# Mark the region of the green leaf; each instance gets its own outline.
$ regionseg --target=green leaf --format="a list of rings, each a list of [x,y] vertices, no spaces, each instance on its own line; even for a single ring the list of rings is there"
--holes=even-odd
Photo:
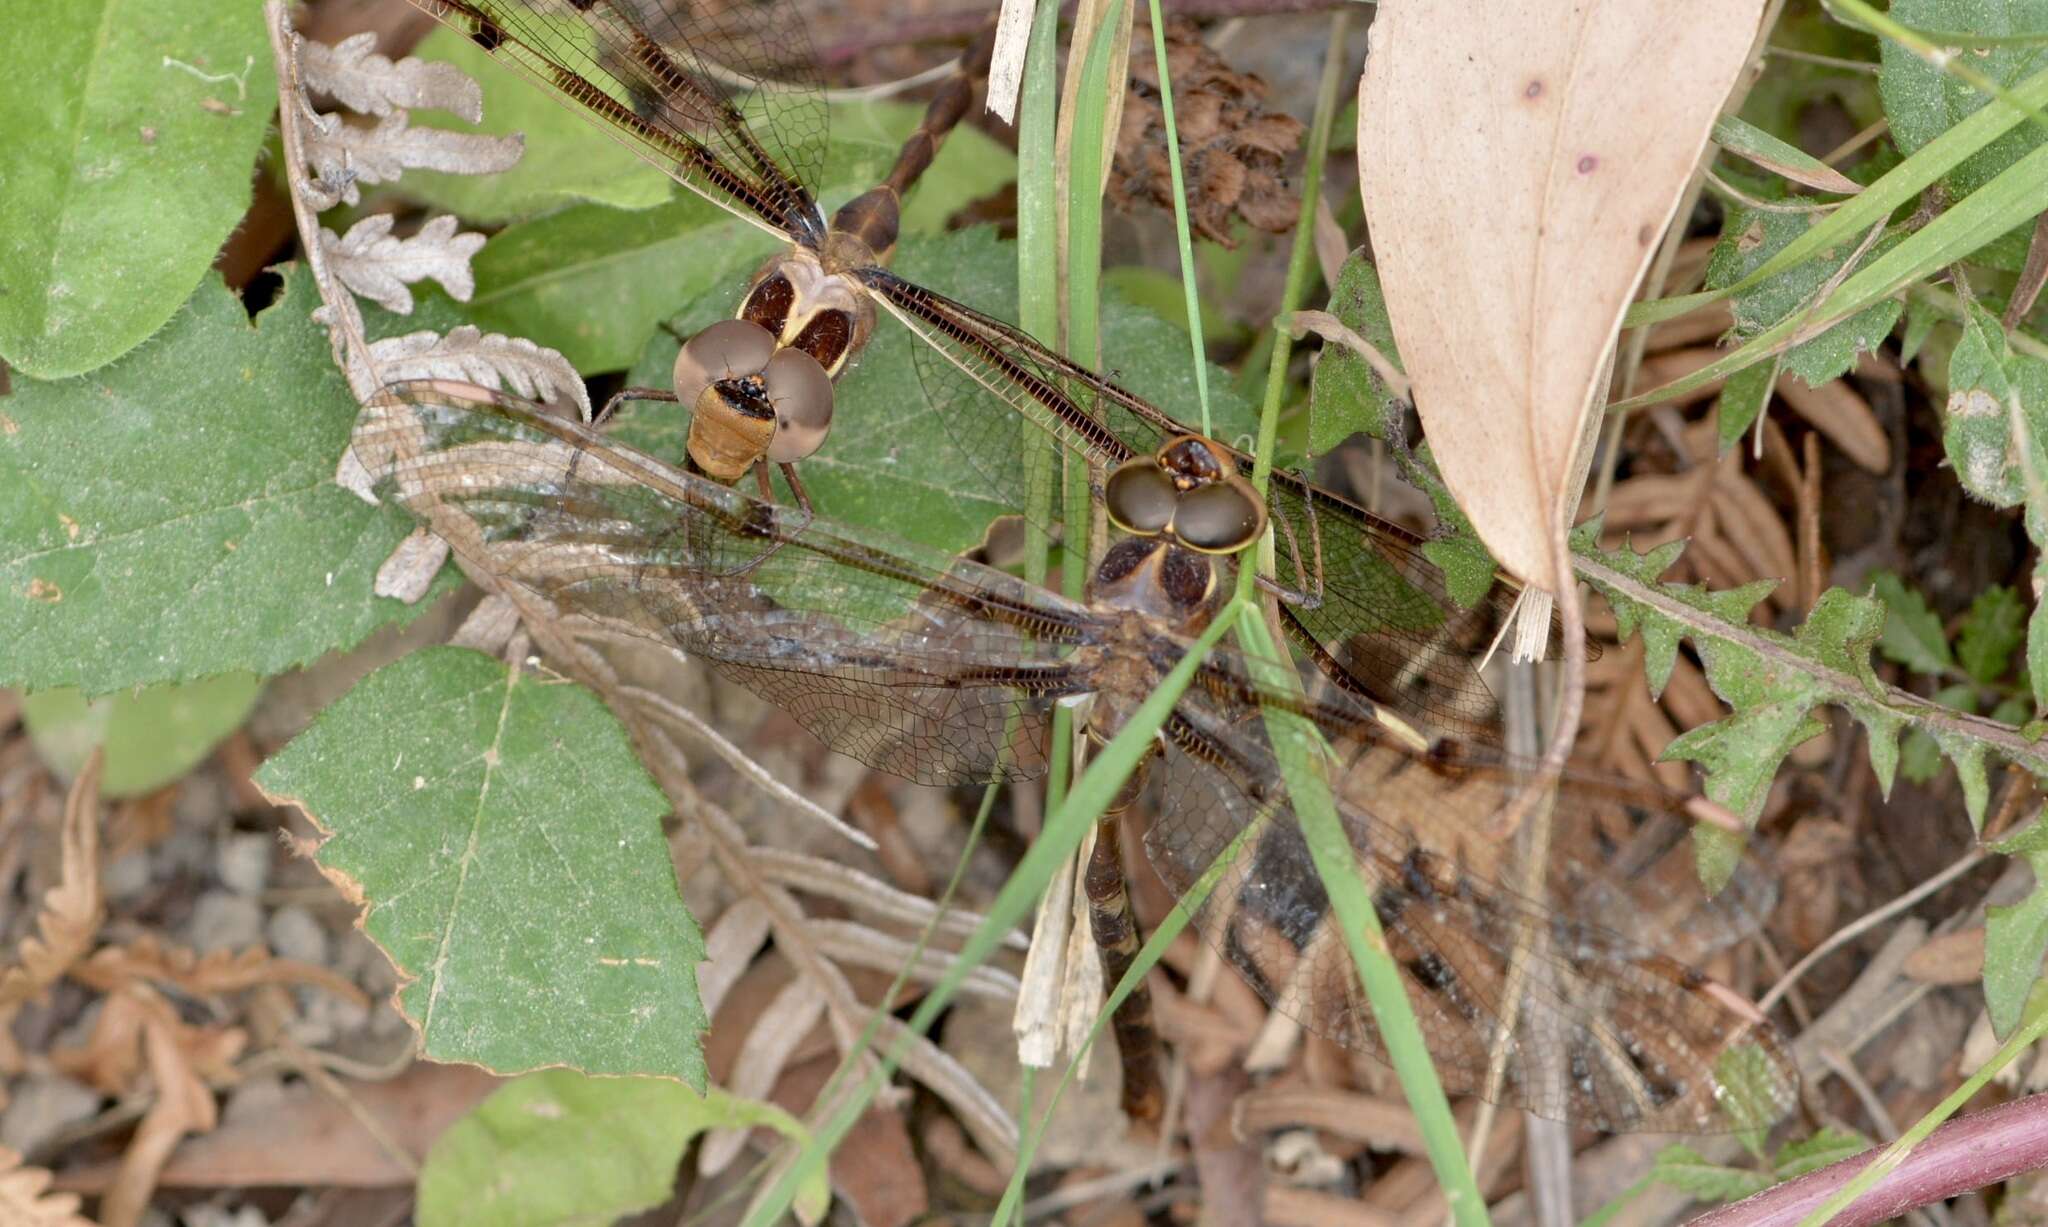
[[[763,1125],[801,1142],[809,1138],[801,1123],[773,1105],[741,1099],[712,1088],[702,1094],[672,1081],[640,1078],[593,1078],[569,1070],[550,1070],[522,1077],[496,1091],[437,1138],[419,1174],[418,1211],[420,1227],[550,1227],[561,1224],[604,1224],[665,1202],[673,1192],[676,1169],[691,1140],[710,1129]],[[821,1176],[798,1195],[798,1212],[803,1222],[817,1222],[826,1208],[830,1193]]]
[[[1709,1202],[1730,1202],[1740,1200],[1770,1186],[1772,1182],[1767,1174],[1711,1162],[1688,1146],[1678,1144],[1667,1147],[1658,1153],[1651,1169],[1652,1178],[1697,1200]]]
[[[1987,907],[1986,944],[1983,981],[1986,1003],[1997,1036],[2006,1038],[2019,1023],[2029,995],[2040,974],[2043,956],[2048,953],[2048,864],[2048,821],[2038,819],[1991,847],[1996,851],[2026,859],[2036,879],[2030,893],[2016,905]]]
[[[374,672],[262,768],[255,779],[268,795],[300,806],[328,836],[315,856],[320,868],[367,908],[362,923],[405,980],[398,1000],[434,1061],[470,1061],[503,1073],[562,1065],[594,1073],[664,1075],[701,1089],[706,1081],[700,1040],[706,1024],[695,986],[703,940],[680,899],[660,821],[670,806],[646,776],[617,720],[583,688],[522,672],[466,649],[435,647]]]
[[[958,420],[947,421],[930,401],[912,358],[922,341],[884,316],[858,363],[837,385],[833,429],[823,448],[798,467],[820,515],[843,523],[887,525],[897,536],[953,553],[980,542],[992,517],[1014,512],[955,439],[955,430],[1017,439],[1022,428],[1016,413],[990,395]],[[1188,421],[1200,412],[1184,333],[1167,321],[1109,298],[1103,305],[1104,351],[1118,383]],[[904,276],[1004,319],[1016,297],[1016,248],[981,228],[935,238],[904,240],[895,263]],[[653,455],[682,456],[688,415],[667,404],[624,406],[617,417],[619,437]],[[1250,405],[1230,389],[1227,376],[1212,366],[1210,377],[1213,432],[1226,440],[1246,439],[1256,428]],[[686,336],[732,311],[744,286],[737,282],[713,288],[670,322],[676,333]],[[659,333],[627,376],[629,384],[665,383],[678,346],[672,335]]]
[[[1948,364],[1948,393],[1943,412],[1943,446],[1960,482],[1969,492],[1999,508],[2028,504],[2027,528],[2038,544],[2043,539],[2040,517],[2048,514],[2048,491],[2038,488],[2048,474],[2048,362],[2012,351],[1997,316],[1973,306]]]
[[[1722,1092],[1720,1104],[1734,1126],[1734,1136],[1755,1156],[1762,1158],[1765,1139],[1790,1101],[1777,1064],[1756,1043],[1745,1042],[1732,1045],[1721,1053],[1715,1064],[1715,1075]]]
[[[164,326],[206,277],[216,253],[250,204],[251,172],[278,94],[260,6],[203,0],[75,0],[69,3],[14,6],[0,28],[0,133],[0,280],[0,356],[22,373],[51,380],[92,370],[127,352]]]
[[[1312,454],[1326,454],[1353,434],[1362,432],[1374,438],[1386,439],[1385,417],[1397,409],[1393,398],[1366,360],[1348,346],[1325,342],[1311,376],[1309,449]],[[1390,361],[1399,364],[1399,356],[1375,267],[1362,247],[1348,255],[1330,295],[1327,311],[1379,350]]]
[[[1896,144],[1910,155],[1991,101],[1991,97],[1966,81],[1933,65],[1891,39],[1881,39],[1880,91]],[[2048,0],[1893,0],[1888,16],[1908,27],[1990,35],[2037,33],[2048,28]],[[2023,122],[1950,171],[1943,181],[1954,197],[1971,193],[2044,141],[2044,134],[2033,124]],[[2043,66],[2040,47],[1994,46],[1966,48],[1970,68],[2006,88]]]
[[[317,302],[309,276],[294,268],[277,302],[252,325],[240,302],[215,279],[208,282],[157,338],[91,376],[47,383],[23,379],[0,405],[0,644],[0,683],[35,688],[74,685],[90,693],[240,670],[269,675],[358,642],[381,624],[409,620],[424,608],[373,596],[373,571],[413,526],[402,510],[368,505],[331,482],[357,409],[333,363],[326,333],[307,317]]]
[[[2048,601],[2037,598],[2034,610],[2029,617],[2027,627],[2026,670],[2036,707],[2048,707]],[[2048,556],[2044,556],[2036,565],[2034,577],[2037,592],[2048,592]]]
[[[1812,309],[1816,296],[1856,250],[1859,243],[1846,241],[1733,296],[1734,338],[1747,342],[1795,313],[1803,316]],[[1709,264],[1706,283],[1711,289],[1734,285],[1804,233],[1815,223],[1808,214],[1732,208]],[[1902,309],[1898,301],[1884,298],[1783,354],[1783,369],[1816,386],[1842,375],[1852,366],[1857,354],[1873,349],[1888,336]],[[1896,238],[1879,240],[1860,258],[1859,267],[1865,267],[1898,243]]]
[[[1760,362],[1732,375],[1726,380],[1716,402],[1717,431],[1721,449],[1726,450],[1744,437],[1769,403],[1780,372],[1779,364],[1775,362]]]
[[[1724,149],[1765,169],[1805,185],[1829,192],[1847,194],[1857,192],[1859,185],[1831,167],[1794,146],[1736,116],[1723,114],[1714,124],[1712,139]]]
[[[100,793],[108,799],[141,795],[181,778],[245,719],[261,690],[261,680],[250,673],[228,673],[182,686],[160,685],[89,701],[76,689],[49,690],[23,696],[23,720],[39,752],[64,776],[76,775],[94,747],[106,747]]]
[[[1925,786],[1933,782],[1940,774],[1943,766],[1940,748],[1931,735],[1923,729],[1915,728],[1907,733],[1902,746],[1898,768],[1907,780],[1917,785]]]
[[[1829,1126],[1824,1126],[1809,1137],[1788,1143],[1779,1150],[1773,1164],[1777,1179],[1781,1181],[1794,1179],[1869,1150],[1873,1143],[1859,1134]]]
[[[1939,677],[1955,666],[1941,619],[1929,606],[1921,594],[1906,587],[1897,575],[1888,571],[1876,571],[1867,578],[1887,610],[1885,625],[1878,647],[1887,658],[1916,672]]]
[[[523,134],[525,153],[513,168],[493,175],[467,175],[410,169],[402,180],[404,194],[439,211],[451,212],[477,222],[501,222],[577,202],[595,202],[633,210],[646,209],[668,200],[676,187],[672,179],[599,130],[579,113],[492,57],[453,28],[437,27],[414,49],[416,58],[449,63],[475,80],[482,91],[483,122],[473,126],[454,117],[423,109],[412,114],[414,125],[494,135]],[[565,28],[560,37],[575,38],[575,31]]]
[[[2003,585],[1994,585],[1978,594],[1962,623],[1957,642],[1957,655],[1965,671],[1978,682],[1988,685],[2005,676],[2011,666],[2013,653],[2023,642],[2025,611],[2022,601],[2012,589]]]

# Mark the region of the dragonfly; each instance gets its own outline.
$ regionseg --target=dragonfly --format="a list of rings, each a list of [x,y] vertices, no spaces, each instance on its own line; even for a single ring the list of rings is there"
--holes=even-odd
[[[829,430],[833,382],[849,372],[883,312],[923,340],[915,355],[921,383],[953,438],[999,498],[1018,509],[1029,506],[1018,461],[1018,414],[1087,464],[1093,498],[1108,498],[1097,476],[1148,465],[1200,503],[1198,487],[1241,480],[1253,458],[1213,440],[1202,446],[1226,471],[1217,479],[1173,469],[1169,447],[1190,432],[1170,414],[1000,320],[908,280],[887,267],[900,227],[900,199],[967,109],[991,44],[980,39],[962,58],[882,183],[825,218],[814,191],[824,156],[826,118],[800,17],[787,5],[686,6],[681,0],[413,0],[686,188],[790,245],[754,274],[734,318],[714,325],[682,345],[669,389],[625,388],[596,415],[600,422],[630,398],[676,401],[691,407],[688,467],[725,483],[755,472],[766,497],[769,465],[778,465],[801,509],[810,510],[795,463],[816,450]],[[1497,736],[1498,706],[1473,661],[1496,641],[1519,599],[1517,584],[1503,576],[1475,600],[1453,601],[1443,572],[1424,555],[1425,540],[1294,473],[1274,473],[1264,518],[1289,545],[1267,588],[1279,596],[1281,629],[1334,682],[1427,726],[1477,737]]]
[[[1554,850],[1547,858],[1486,834],[1492,818],[1534,784],[1539,768],[1490,742],[1419,731],[1308,667],[1305,687],[1276,682],[1269,662],[1219,647],[1209,652],[1148,750],[1146,772],[1160,798],[1143,844],[1149,864],[1179,897],[1219,865],[1219,883],[1193,916],[1203,934],[1264,999],[1314,1032],[1382,1058],[1386,1044],[1362,994],[1291,804],[1268,712],[1286,712],[1315,728],[1352,856],[1446,1088],[1603,1130],[1714,1132],[1729,1129],[1719,1062],[1738,1043],[1757,1053],[1745,1093],[1762,1109],[1791,1105],[1798,1076],[1772,1024],[1692,963],[1753,931],[1774,900],[1768,878],[1747,864],[1727,891],[1680,908],[1680,890],[1648,869],[1690,859],[1672,795],[1570,771],[1556,787]],[[1105,553],[1083,600],[1069,599],[994,568],[749,495],[633,449],[537,405],[475,385],[436,379],[380,391],[351,442],[381,492],[449,541],[463,567],[489,587],[511,590],[571,631],[652,643],[700,660],[784,710],[828,745],[878,770],[930,785],[980,785],[1043,773],[1050,713],[1078,705],[1091,741],[1112,739],[1218,612],[1218,563],[1163,533],[1125,536]],[[1130,784],[1102,820],[1087,881],[1106,973],[1120,978],[1136,947],[1116,833],[1122,813],[1147,786]],[[1158,1113],[1157,1041],[1141,994],[1113,1020],[1124,1058],[1124,1108],[1140,1120]],[[1596,862],[1575,859],[1574,848],[1612,849]]]

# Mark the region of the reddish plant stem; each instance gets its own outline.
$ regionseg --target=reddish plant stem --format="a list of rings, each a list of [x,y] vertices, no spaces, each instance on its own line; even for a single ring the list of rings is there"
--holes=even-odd
[[[2020,1173],[2048,1165],[2048,1095],[2036,1095],[1945,1123],[1934,1131],[1893,1172],[1830,1221],[1830,1227],[1859,1227],[1897,1217],[1906,1211],[2000,1182]],[[1866,1152],[1692,1219],[1691,1227],[1788,1227],[1799,1222],[1864,1168],[1877,1152]]]
[[[813,62],[822,67],[834,67],[872,49],[934,41],[954,41],[973,36],[990,22],[989,12],[983,7],[938,13],[877,25],[860,34],[817,47]],[[1342,6],[1350,0],[1164,0],[1164,10],[1170,15],[1197,19],[1324,11]],[[1070,20],[1078,0],[1064,0],[1061,20]]]

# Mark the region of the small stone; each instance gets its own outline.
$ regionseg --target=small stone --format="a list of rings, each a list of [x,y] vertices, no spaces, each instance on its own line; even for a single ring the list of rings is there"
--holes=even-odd
[[[262,940],[264,924],[263,911],[255,900],[221,891],[211,891],[201,896],[187,927],[189,943],[202,954],[220,950],[241,950]]]
[[[118,904],[136,901],[150,885],[152,880],[152,862],[148,849],[138,849],[120,857],[105,866],[101,876],[102,888],[109,901]]]
[[[265,928],[266,936],[272,951],[280,957],[320,966],[326,966],[328,951],[327,931],[305,908],[289,904],[272,914]]]
[[[216,853],[216,873],[222,883],[237,894],[254,897],[261,894],[268,884],[275,842],[270,835],[256,833],[232,834],[221,841]]]
[[[99,1110],[101,1095],[91,1088],[64,1075],[53,1073],[28,1073],[14,1084],[13,1095],[0,1119],[0,1145],[24,1154],[32,1151],[67,1127],[90,1118]]]

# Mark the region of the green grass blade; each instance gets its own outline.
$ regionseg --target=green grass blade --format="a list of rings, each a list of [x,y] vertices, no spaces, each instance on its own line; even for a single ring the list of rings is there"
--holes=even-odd
[[[1195,378],[1200,408],[1201,433],[1208,436],[1212,429],[1198,280],[1187,213],[1187,199],[1170,76],[1161,0],[1149,0],[1149,14],[1167,146],[1177,240]]]

